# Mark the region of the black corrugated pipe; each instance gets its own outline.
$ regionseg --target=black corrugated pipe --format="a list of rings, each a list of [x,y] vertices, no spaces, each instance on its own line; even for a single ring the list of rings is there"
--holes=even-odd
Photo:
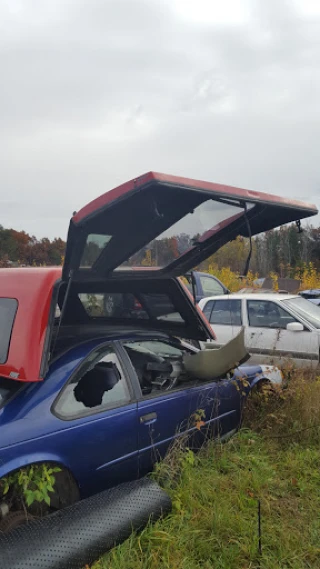
[[[106,552],[129,537],[133,530],[141,530],[150,520],[154,521],[171,510],[171,501],[168,495],[154,482],[149,479],[145,478],[131,483],[125,483],[84,500],[42,519],[32,521],[28,524],[19,527],[9,533],[0,535],[0,567],[11,569],[81,569],[87,564],[91,564]]]

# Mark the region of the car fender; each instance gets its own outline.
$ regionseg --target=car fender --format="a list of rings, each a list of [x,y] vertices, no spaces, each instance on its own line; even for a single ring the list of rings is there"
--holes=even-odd
[[[259,382],[263,380],[267,380],[274,385],[281,385],[283,382],[283,375],[280,369],[275,366],[262,365],[260,366],[261,372],[257,374],[255,378],[251,383],[251,389],[256,386]]]
[[[73,473],[67,464],[62,461],[60,456],[52,453],[33,453],[31,454],[23,455],[1,464],[1,457],[0,460],[0,479],[17,470],[24,468],[33,464],[40,463],[48,462],[56,464],[62,468],[69,470],[74,477]]]

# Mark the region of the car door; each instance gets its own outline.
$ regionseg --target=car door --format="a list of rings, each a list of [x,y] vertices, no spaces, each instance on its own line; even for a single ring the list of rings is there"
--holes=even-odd
[[[134,340],[122,344],[126,356],[140,394],[138,405],[137,423],[138,433],[139,463],[139,476],[143,475],[151,470],[156,461],[163,457],[175,437],[179,437],[186,430],[189,417],[187,391],[185,387],[162,391],[160,385],[149,386],[145,374],[147,365],[151,366],[161,360],[166,353],[170,358],[181,359],[184,350],[179,348],[177,344],[159,340]],[[159,377],[162,375],[159,367]]]
[[[144,388],[141,365],[143,360],[139,360],[129,349],[133,347],[147,348],[157,355],[167,353],[169,357],[177,358],[176,367],[183,353],[193,351],[176,344],[157,340],[123,344],[134,370],[141,394],[138,404],[138,436],[140,476],[151,470],[155,461],[164,456],[173,440],[187,434],[188,446],[199,446],[207,434],[224,434],[231,431],[237,427],[240,419],[240,394],[234,382],[226,380],[220,380],[209,382],[187,379],[171,390],[162,392],[156,389],[148,393]],[[196,428],[205,423],[201,429]]]
[[[284,365],[292,361],[296,366],[316,367],[319,359],[319,344],[318,335],[305,326],[301,321],[294,316],[276,301],[260,300],[247,300],[247,304],[248,320],[249,326],[247,330],[247,345],[249,350],[252,355],[252,363],[255,359],[263,357],[265,362],[280,365]],[[287,325],[294,322],[298,322],[303,325],[303,330],[294,331],[292,330],[287,330]]]
[[[189,424],[189,447],[198,449],[207,437],[218,437],[223,438],[229,434],[231,434],[238,428],[241,418],[241,395],[240,390],[236,383],[231,379],[224,378],[210,382],[197,380],[189,389],[187,393],[190,419]]]
[[[208,300],[202,310],[215,333],[218,343],[224,344],[228,342],[240,332],[242,324],[242,314],[241,299],[233,299],[229,297],[222,299],[216,299]]]
[[[245,329],[245,344],[250,353],[251,357],[249,363],[253,365],[262,363],[269,364],[278,364],[279,362],[277,351],[277,345],[278,333],[277,323],[279,319],[278,311],[274,304],[268,300],[252,299],[246,301],[246,309],[244,317],[246,321],[247,325]]]
[[[315,329],[307,325],[295,315],[288,312],[281,302],[281,306],[278,305],[281,317],[280,319],[276,346],[280,356],[279,360],[281,363],[291,359],[300,367],[308,367],[317,368],[319,361],[319,342],[320,336]],[[299,330],[287,330],[287,324],[293,322],[300,323],[303,329]]]
[[[226,290],[220,282],[213,276],[205,273],[201,273],[196,275],[196,280],[198,284],[197,291],[197,303],[201,298],[206,297],[217,296],[225,294]]]
[[[55,401],[52,410],[57,419],[65,422],[65,428],[59,428],[59,452],[72,472],[77,476],[83,497],[110,486],[138,477],[137,414],[137,405],[128,376],[114,345],[108,344],[93,350],[78,369],[65,384]]]

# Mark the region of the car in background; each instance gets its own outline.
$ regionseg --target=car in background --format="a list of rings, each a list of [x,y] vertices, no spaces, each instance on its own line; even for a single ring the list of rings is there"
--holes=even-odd
[[[216,277],[208,273],[196,271],[192,271],[184,275],[186,287],[193,296],[195,291],[195,299],[198,304],[202,298],[225,294],[230,294],[230,290]]]
[[[314,304],[318,306],[320,306],[320,289],[311,289],[307,290],[304,290],[299,292],[299,295],[306,299],[310,301]]]
[[[241,289],[237,292],[240,294],[246,294],[250,293],[255,294],[290,294],[285,290],[279,290],[275,291],[271,289],[266,289],[251,287],[246,287]]]
[[[299,367],[310,367],[315,368],[319,366],[320,335],[320,307],[314,306],[307,300],[298,295],[265,294],[253,293],[207,298],[200,301],[199,307],[203,312],[213,329],[219,344],[225,344],[237,334],[243,325],[245,329],[245,344],[251,356],[249,363],[255,364],[260,362],[282,366],[287,364],[289,360]]]
[[[152,469],[155,460],[163,456],[173,440],[185,433],[195,447],[209,434],[225,437],[239,427],[244,402],[252,387],[266,379],[282,381],[263,366],[234,368],[248,357],[246,352],[239,360],[233,350],[198,350],[182,339],[206,342],[215,339],[213,331],[178,277],[187,273],[217,251],[221,246],[240,235],[247,237],[295,220],[318,214],[315,206],[278,197],[226,186],[149,172],[102,195],[74,214],[70,222],[63,267],[0,269],[0,479],[29,466],[48,464],[60,467],[49,509],[56,509],[126,480],[141,477]],[[149,247],[150,242],[183,235],[187,232],[186,249],[173,247],[164,267],[153,266],[131,271],[132,257]],[[2,529],[25,519],[25,504],[0,484],[0,513]],[[119,311],[106,313],[104,299],[117,294]],[[189,420],[200,408],[205,414],[200,432]],[[219,361],[219,375],[213,361],[223,353],[227,356]],[[97,307],[96,298],[103,299]]]

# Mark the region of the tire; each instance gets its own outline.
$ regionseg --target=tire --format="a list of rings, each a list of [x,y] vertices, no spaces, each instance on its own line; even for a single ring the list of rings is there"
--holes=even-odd
[[[16,510],[18,511],[9,512],[0,522],[0,532],[6,533],[34,519],[34,517],[22,510]]]
[[[55,511],[65,508],[72,505],[80,500],[80,493],[78,485],[71,472],[67,468],[62,468],[61,471],[54,474],[55,479],[54,492],[49,494],[50,498],[50,506],[43,502],[34,502],[28,507],[26,511],[22,510],[23,504],[20,498],[14,503],[13,508],[0,522],[0,531],[10,531],[8,530],[1,530],[1,523],[6,527],[10,522],[11,517],[13,517],[13,525],[15,519],[20,520],[18,526],[29,519],[44,517]]]
[[[55,477],[54,493],[50,497],[50,509],[59,510],[71,505],[79,501],[80,499],[80,493],[79,488],[73,476],[70,471],[66,469],[62,469],[62,470],[54,475]]]

